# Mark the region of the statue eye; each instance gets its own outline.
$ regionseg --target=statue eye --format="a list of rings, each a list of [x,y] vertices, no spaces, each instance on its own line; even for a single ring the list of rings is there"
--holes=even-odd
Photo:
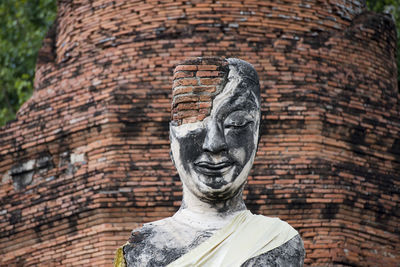
[[[231,121],[233,122],[225,123],[224,126],[225,128],[230,129],[236,129],[243,128],[251,124],[253,122],[251,121],[240,121],[242,122],[236,121]]]
[[[237,129],[246,127],[252,123],[253,123],[253,121],[250,117],[246,116],[230,116],[225,120],[224,124],[224,128],[229,129]]]
[[[244,128],[255,122],[254,121],[253,116],[246,111],[240,110],[241,111],[237,111],[233,112],[227,116],[225,120],[223,125],[225,129],[239,129]]]

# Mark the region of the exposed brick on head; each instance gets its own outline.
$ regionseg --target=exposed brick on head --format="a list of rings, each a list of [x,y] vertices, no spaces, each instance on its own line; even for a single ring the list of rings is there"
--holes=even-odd
[[[400,261],[400,196],[400,103],[396,75],[396,29],[390,16],[367,12],[363,0],[275,1],[231,0],[227,1],[157,1],[107,0],[75,1],[58,1],[57,23],[49,33],[39,54],[35,78],[35,93],[18,111],[17,119],[0,130],[0,266],[111,266],[116,248],[126,242],[131,230],[143,223],[171,216],[180,206],[182,194],[181,184],[169,155],[169,125],[171,114],[171,85],[174,79],[190,78],[194,71],[217,72],[218,65],[187,64],[187,72],[179,71],[172,75],[175,66],[189,57],[211,57],[238,58],[251,62],[259,75],[261,98],[261,137],[253,169],[244,192],[246,206],[255,213],[282,218],[295,227],[303,238],[307,254],[305,261],[306,266],[397,266]],[[197,106],[197,99],[181,103],[182,110],[191,110],[194,104],[199,110],[210,111],[212,98],[207,91]],[[196,89],[186,86],[178,94],[192,93]],[[213,78],[199,77],[210,84]]]
[[[213,100],[222,90],[227,81],[227,76],[229,72],[229,68],[228,63],[225,59],[216,57],[206,57],[187,60],[177,65],[174,71],[173,78],[171,116],[171,121],[176,125],[201,121],[210,114]]]

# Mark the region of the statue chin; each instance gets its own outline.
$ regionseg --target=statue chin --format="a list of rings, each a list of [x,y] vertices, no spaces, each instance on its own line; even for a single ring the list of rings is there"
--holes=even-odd
[[[189,189],[199,200],[204,201],[210,203],[225,201],[235,197],[238,193],[242,191],[245,183],[244,183],[239,187],[234,187],[232,183],[224,183],[224,184],[220,186],[216,185],[214,183],[211,185],[203,184],[197,187],[196,189],[190,188]]]

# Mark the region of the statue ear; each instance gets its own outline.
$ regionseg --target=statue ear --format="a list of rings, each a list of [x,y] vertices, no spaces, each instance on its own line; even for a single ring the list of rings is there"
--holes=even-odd
[[[175,163],[172,151],[171,149],[169,152],[169,154],[174,166],[176,166]]]
[[[175,163],[172,151],[172,147],[171,147],[173,140],[175,137],[175,133],[174,129],[172,125],[172,122],[170,122],[169,125],[169,135],[170,145],[170,149],[169,154],[172,161],[175,166]]]
[[[257,144],[256,151],[258,151],[259,144],[261,139],[261,132],[262,126],[261,128],[262,121],[260,117],[260,119],[258,129],[258,139]]]
[[[169,126],[169,138],[171,143],[173,139],[174,138],[176,137],[175,129],[172,121],[171,123],[170,121]]]

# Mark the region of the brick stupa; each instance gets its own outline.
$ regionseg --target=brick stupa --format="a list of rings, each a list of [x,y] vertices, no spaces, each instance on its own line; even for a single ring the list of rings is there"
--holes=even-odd
[[[389,16],[367,12],[363,0],[277,1],[194,1],[68,0],[58,2],[58,17],[44,42],[38,58],[34,95],[20,108],[16,120],[0,129],[0,266],[111,266],[115,248],[126,242],[130,231],[143,223],[172,215],[179,206],[181,198],[181,184],[169,156],[168,132],[173,68],[179,61],[189,58],[217,56],[241,58],[253,64],[259,74],[262,93],[262,136],[254,167],[245,192],[246,203],[253,212],[270,216],[278,216],[295,227],[304,239],[307,254],[305,264],[317,266],[396,266],[400,260],[400,100],[396,80],[395,47],[396,43],[394,23]]]

